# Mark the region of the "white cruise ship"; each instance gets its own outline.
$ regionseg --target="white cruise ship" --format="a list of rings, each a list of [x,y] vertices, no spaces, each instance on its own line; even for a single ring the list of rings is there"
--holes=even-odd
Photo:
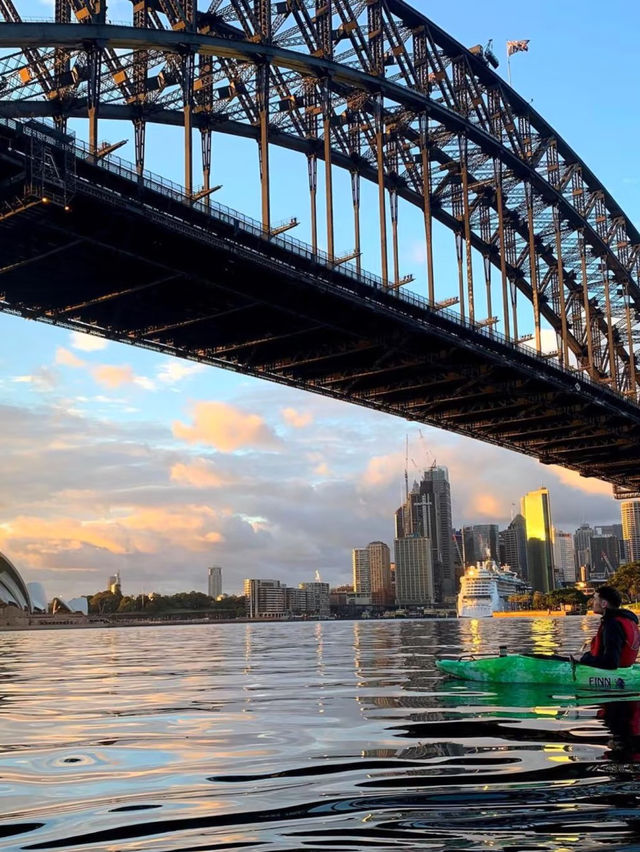
[[[474,618],[489,617],[496,611],[505,611],[512,608],[508,602],[509,596],[528,592],[528,586],[519,576],[507,566],[499,566],[492,560],[487,560],[476,565],[467,567],[460,583],[460,589],[457,601],[457,616]]]

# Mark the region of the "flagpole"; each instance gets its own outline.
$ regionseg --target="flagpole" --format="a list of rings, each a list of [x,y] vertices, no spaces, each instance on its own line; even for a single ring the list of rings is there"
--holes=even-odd
[[[511,88],[511,74],[510,57],[510,53],[508,53],[507,56],[508,77],[508,83]]]

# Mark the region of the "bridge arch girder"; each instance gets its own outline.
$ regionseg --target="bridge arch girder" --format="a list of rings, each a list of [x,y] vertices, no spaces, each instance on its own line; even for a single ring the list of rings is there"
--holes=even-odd
[[[280,38],[272,20],[268,39],[243,19],[241,31],[232,27],[233,12],[216,25],[224,37],[183,30],[144,29],[94,24],[12,24],[0,38],[0,45],[19,42],[29,52],[50,45],[57,51],[87,51],[87,45],[102,45],[101,49],[132,50],[130,70],[135,71],[141,55],[156,51],[162,58],[183,56],[186,52],[220,60],[217,83],[234,73],[250,81],[243,91],[224,99],[223,114],[234,97],[240,108],[228,118],[221,117],[211,102],[193,100],[203,108],[188,119],[195,126],[257,136],[261,131],[255,126],[257,97],[251,78],[259,64],[275,69],[270,83],[273,104],[292,99],[293,109],[283,111],[274,128],[268,121],[269,142],[304,151],[309,157],[331,157],[331,162],[380,181],[369,159],[353,160],[340,137],[337,107],[360,96],[359,112],[371,116],[370,104],[386,99],[397,106],[383,111],[382,120],[397,118],[404,128],[383,158],[382,184],[418,206],[425,206],[420,162],[402,172],[389,168],[388,159],[397,161],[399,149],[409,156],[419,143],[421,117],[437,123],[436,132],[425,139],[429,162],[454,163],[449,150],[463,138],[489,161],[493,159],[508,170],[505,195],[521,193],[515,210],[503,200],[502,207],[515,235],[511,260],[504,265],[508,278],[531,302],[538,301],[537,311],[563,338],[566,360],[569,350],[596,375],[621,390],[635,392],[634,338],[638,336],[637,319],[630,320],[631,310],[640,310],[637,275],[640,240],[636,231],[588,169],[542,119],[478,58],[403,3],[390,2],[379,14],[393,16],[412,29],[415,56],[420,41],[425,49],[426,76],[411,63],[405,42],[393,45],[402,70],[402,83],[387,79],[357,37],[358,24],[348,32],[359,67],[352,67],[324,47],[320,55],[303,54],[281,46],[296,40],[294,31]],[[448,180],[428,194],[441,205],[431,213],[459,234],[468,219],[468,232],[462,239],[500,267],[495,227],[489,241],[473,214],[492,206],[481,192],[469,199],[462,218],[453,209],[462,181]],[[119,106],[135,121],[159,121],[171,113],[185,122],[184,91],[167,94],[165,103],[150,104],[146,93],[126,106],[108,101],[124,97],[123,85],[109,67],[103,75],[115,81],[99,108],[105,117]],[[331,145],[323,151],[321,135],[303,136],[305,104],[297,102],[301,91],[326,85],[334,98],[328,123]],[[550,236],[535,216],[526,223],[522,214],[523,206],[557,209],[556,244],[564,258],[561,264],[544,238]],[[70,108],[68,89],[64,98],[48,97],[51,113]],[[534,275],[541,260],[547,268],[540,281],[529,281],[523,269],[527,261]],[[573,318],[552,304],[572,299]],[[21,101],[1,104],[4,111],[29,107]],[[309,34],[298,21],[297,33],[310,47]],[[582,307],[578,295],[580,274],[584,277]],[[443,193],[450,192],[449,211],[443,208]],[[626,319],[628,344],[619,332]],[[394,38],[387,20],[387,41]],[[583,325],[573,334],[568,325]],[[201,88],[212,89],[213,77]],[[573,267],[563,261],[574,256]],[[407,88],[413,83],[424,91]],[[438,133],[444,141],[439,148]]]

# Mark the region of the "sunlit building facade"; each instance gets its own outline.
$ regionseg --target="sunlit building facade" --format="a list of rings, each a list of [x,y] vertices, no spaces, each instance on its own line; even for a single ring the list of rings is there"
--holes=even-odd
[[[396,538],[394,544],[395,549],[396,581],[396,601],[399,607],[416,606],[428,606],[434,603],[434,576],[431,555],[432,550],[430,538],[417,536],[402,538]]]
[[[553,530],[549,494],[548,489],[543,487],[537,490],[529,492],[522,498],[521,512],[525,519],[525,523],[527,542],[527,554],[528,580],[533,590],[545,593],[554,588]]]
[[[353,585],[356,593],[369,596],[371,605],[382,607],[393,604],[394,600],[392,586],[390,552],[389,548],[384,542],[376,541],[368,544],[366,548],[357,548],[353,550]]]
[[[626,559],[631,562],[640,560],[640,500],[630,500],[621,502],[622,530],[623,538],[625,543]]]

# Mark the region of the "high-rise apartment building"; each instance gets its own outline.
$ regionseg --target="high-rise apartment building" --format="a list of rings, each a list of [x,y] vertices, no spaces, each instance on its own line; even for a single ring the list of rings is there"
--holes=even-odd
[[[251,618],[283,618],[286,612],[286,587],[277,580],[261,579],[244,579],[244,595],[246,599],[247,616]]]
[[[547,592],[554,588],[553,535],[549,494],[548,489],[543,487],[537,490],[527,493],[522,499],[522,513],[525,519],[527,542],[528,581],[534,591]]]
[[[415,482],[404,504],[395,512],[396,538],[400,539],[412,537],[427,538],[431,543],[431,559],[434,586],[433,593],[437,601],[455,598],[456,586],[453,547],[453,532],[451,518],[451,497],[447,468],[434,466],[424,472],[421,482]]]
[[[213,566],[208,568],[208,595],[215,600],[222,594],[222,568],[219,566]]]
[[[499,535],[500,557],[500,562],[507,565],[521,576],[524,581],[528,580],[526,523],[522,514],[515,514],[507,529],[500,531]]]
[[[628,500],[621,503],[622,528],[625,545],[627,561],[632,562],[640,560],[640,500]]]
[[[553,546],[555,571],[557,584],[573,584],[577,581],[574,548],[574,539],[571,533],[562,531],[554,528]]]
[[[368,548],[353,548],[352,553],[353,585],[354,592],[360,595],[366,595],[370,600],[371,592],[370,558]]]
[[[121,592],[121,581],[119,571],[115,574],[110,576],[108,580],[108,584],[107,588],[112,594],[116,594]]]
[[[317,615],[323,617],[328,617],[330,613],[330,588],[328,583],[317,581],[312,582],[304,582],[299,584],[298,589],[306,595],[306,612],[310,614]]]
[[[394,542],[396,573],[396,601],[399,606],[427,606],[433,604],[435,596],[434,591],[435,582],[431,558],[432,548],[430,539],[419,536],[410,536],[402,538],[396,538]]]
[[[366,548],[357,548],[352,551],[353,565],[353,580],[354,590],[357,594],[368,596],[372,605],[384,607],[393,604],[392,580],[390,566],[390,549],[384,542],[376,541],[368,544]]]

